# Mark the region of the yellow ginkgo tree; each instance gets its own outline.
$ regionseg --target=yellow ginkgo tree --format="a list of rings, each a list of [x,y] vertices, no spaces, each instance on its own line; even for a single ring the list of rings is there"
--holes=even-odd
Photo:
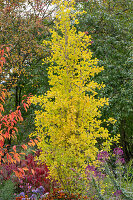
[[[96,90],[104,86],[103,84],[99,84],[92,80],[95,74],[100,73],[104,68],[97,65],[98,60],[92,58],[92,52],[87,48],[91,43],[91,36],[86,35],[84,32],[77,32],[74,26],[78,21],[76,18],[77,13],[74,7],[74,1],[65,1],[61,0],[56,2],[59,6],[56,15],[55,29],[50,31],[52,35],[51,41],[44,41],[42,45],[48,45],[51,49],[51,57],[49,57],[43,62],[49,62],[50,64],[48,71],[49,83],[51,88],[47,93],[42,96],[32,98],[32,103],[40,105],[42,109],[35,112],[36,116],[35,126],[36,124],[36,133],[40,138],[38,146],[42,151],[40,157],[41,162],[46,162],[49,168],[51,177],[60,181],[63,187],[66,188],[72,187],[72,177],[75,176],[74,171],[79,172],[83,176],[86,167],[89,163],[96,164],[96,158],[99,148],[98,140],[103,141],[101,145],[102,150],[109,149],[110,141],[108,130],[102,127],[100,118],[101,114],[99,109],[108,104],[108,100],[104,98],[98,98]]]

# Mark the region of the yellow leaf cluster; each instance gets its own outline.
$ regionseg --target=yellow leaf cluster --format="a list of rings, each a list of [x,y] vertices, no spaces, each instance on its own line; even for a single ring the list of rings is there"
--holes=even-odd
[[[43,96],[36,97],[35,95],[32,99],[32,102],[36,104],[39,103],[42,108],[42,111],[36,111],[36,119],[35,123],[37,128],[37,135],[41,138],[38,146],[42,149],[42,153],[40,157],[41,161],[46,163],[49,167],[51,176],[61,181],[63,185],[70,183],[72,172],[71,167],[79,171],[77,172],[83,172],[88,163],[95,163],[96,156],[98,151],[98,138],[104,141],[109,140],[108,130],[102,127],[101,126],[101,120],[97,119],[102,115],[98,109],[108,103],[108,99],[96,97],[97,93],[95,89],[99,89],[104,86],[92,81],[92,77],[96,74],[100,73],[103,69],[97,65],[98,60],[92,58],[92,52],[87,48],[90,44],[91,36],[88,36],[81,32],[77,33],[76,28],[72,24],[72,20],[78,23],[76,19],[76,12],[74,8],[74,1],[55,1],[58,3],[59,7],[56,18],[55,29],[51,30],[52,36],[51,41],[44,41],[42,45],[49,45],[51,48],[51,57],[47,58],[47,62],[51,63],[48,70],[49,84],[51,85],[51,89]],[[109,148],[108,142],[104,142],[102,146],[103,150]]]

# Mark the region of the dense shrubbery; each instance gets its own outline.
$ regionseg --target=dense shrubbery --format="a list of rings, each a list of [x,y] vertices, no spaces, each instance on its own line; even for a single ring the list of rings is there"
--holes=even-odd
[[[29,171],[27,171],[26,175],[20,178],[16,177],[13,173],[13,169],[15,169],[19,166],[3,164],[0,175],[1,180],[0,191],[0,197],[4,200],[11,199],[22,200],[38,200],[40,199],[45,200],[60,199],[65,200],[69,199],[72,200],[85,199],[92,200],[92,199],[96,200],[103,199],[101,200],[117,199],[126,200],[126,199],[130,200],[133,198],[132,185],[133,178],[132,161],[127,165],[125,164],[123,156],[123,152],[121,148],[115,148],[113,152],[110,154],[104,151],[100,152],[97,157],[97,161],[99,162],[99,167],[95,167],[90,165],[88,165],[85,171],[87,178],[85,182],[83,178],[82,179],[82,175],[77,172],[75,177],[73,179],[73,184],[76,184],[78,189],[79,184],[82,184],[84,189],[82,191],[71,193],[71,191],[62,189],[60,183],[54,182],[53,180],[47,179],[48,174],[48,170],[45,164],[43,165],[37,165],[37,162],[33,160],[35,158],[32,154],[28,155],[26,160],[22,160],[21,165],[29,168]],[[34,169],[34,173],[30,172]],[[70,170],[75,171],[73,168]]]
[[[18,184],[22,191],[26,192],[27,190],[27,188],[36,188],[43,185],[45,187],[45,191],[47,192],[49,191],[51,186],[52,186],[50,180],[48,178],[48,169],[46,165],[44,164],[38,164],[37,166],[37,161],[34,161],[34,156],[31,154],[27,155],[29,156],[25,156],[25,159],[21,161],[20,167],[26,167],[28,169],[24,176],[23,176],[20,181],[18,178]]]
[[[38,188],[42,186],[43,185],[45,193],[48,192],[50,192],[50,189],[52,189],[55,183],[51,181],[48,177],[48,169],[46,165],[44,164],[37,164],[37,161],[34,160],[37,154],[38,156],[39,152],[38,150],[34,156],[32,155],[34,154],[30,154],[27,156],[25,156],[25,159],[21,160],[20,163],[15,164],[11,164],[5,163],[0,166],[0,178],[2,191],[5,186],[5,182],[7,184],[9,180],[13,182],[15,186],[14,191],[18,192],[23,192],[27,194],[28,196],[33,193],[31,191],[36,189],[34,188]],[[26,169],[25,173],[20,177],[16,177],[14,173],[14,171],[19,171],[22,167],[22,169],[24,168]]]

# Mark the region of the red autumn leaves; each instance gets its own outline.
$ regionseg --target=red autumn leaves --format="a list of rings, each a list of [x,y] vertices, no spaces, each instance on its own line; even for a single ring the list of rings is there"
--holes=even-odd
[[[16,126],[18,122],[22,122],[23,120],[23,118],[21,112],[21,108],[19,105],[15,111],[10,111],[10,113],[6,114],[4,112],[4,106],[3,106],[6,102],[6,97],[8,96],[8,92],[7,91],[3,86],[1,83],[0,88],[0,164],[3,163],[15,163],[15,164],[20,162],[20,159],[21,153],[17,153],[16,146],[11,147],[11,141],[16,138],[16,134],[18,131],[18,130]],[[6,57],[10,56],[9,55],[10,48],[3,45],[0,50],[0,74],[2,73],[2,69],[3,65],[6,61]],[[22,106],[23,106],[26,112],[27,112],[27,108],[29,108],[30,104],[30,97],[23,96],[26,97],[22,102]],[[15,172],[19,177],[19,173],[20,171],[22,175],[23,172],[24,174],[24,169],[20,169],[19,172],[17,172]],[[23,144],[22,147],[24,150],[28,147],[27,146]]]

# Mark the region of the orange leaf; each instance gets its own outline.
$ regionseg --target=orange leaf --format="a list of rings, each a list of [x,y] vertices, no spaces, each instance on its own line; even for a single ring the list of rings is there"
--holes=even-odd
[[[0,110],[4,112],[4,108],[2,104],[0,104]]]
[[[27,96],[25,95],[23,95],[22,98]],[[22,101],[24,101],[23,99]]]
[[[24,144],[22,145],[21,145],[24,150],[28,149],[26,148],[28,147]]]
[[[16,146],[14,144],[13,149],[16,153]]]
[[[30,170],[26,167],[21,168],[25,171],[26,171]]]
[[[25,102],[23,105],[26,112],[27,112],[27,107],[26,109],[27,105]]]
[[[8,162],[11,163],[9,162],[14,163],[14,161],[11,156],[12,155],[9,155],[8,153],[6,154]]]
[[[3,134],[4,138],[6,138],[10,139],[10,135],[9,132],[6,131],[4,135]]]
[[[1,57],[1,60],[4,64],[6,62],[5,57]]]
[[[18,130],[15,126],[14,128],[18,134]]]
[[[27,144],[30,146],[35,146],[35,144],[33,140],[29,140],[31,141]]]
[[[0,135],[0,141],[3,141],[4,143],[4,136],[2,135]],[[1,132],[0,131],[0,133],[1,133]]]
[[[0,155],[3,156],[3,152],[4,151],[0,150]]]
[[[4,49],[2,49],[1,51],[1,55],[3,58],[4,53]]]
[[[9,53],[10,49],[9,47],[6,47],[7,52]]]
[[[17,106],[17,111],[20,107],[21,106]]]
[[[25,153],[18,153],[21,155],[25,155]]]
[[[22,168],[18,168],[19,171],[24,174],[24,170]]]
[[[32,168],[31,171],[34,176],[35,174],[35,172]]]
[[[4,144],[4,143],[1,139],[0,141],[0,147],[2,148]]]
[[[14,156],[15,160],[19,162],[20,162],[20,155],[17,153],[15,153]]]
[[[38,140],[34,139],[35,144],[38,144]]]
[[[24,175],[22,173],[17,171],[13,170],[15,174],[18,178],[20,178]]]

